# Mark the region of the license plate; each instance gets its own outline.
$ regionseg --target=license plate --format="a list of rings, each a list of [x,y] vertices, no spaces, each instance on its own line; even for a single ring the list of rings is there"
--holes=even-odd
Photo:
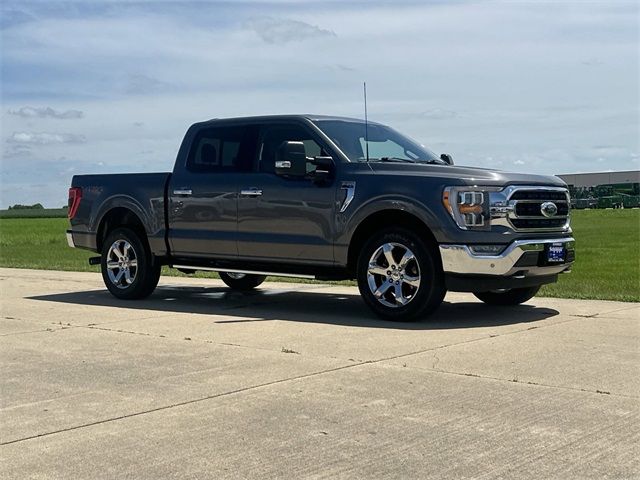
[[[549,244],[547,250],[547,263],[562,263],[565,261],[566,253],[566,249],[564,244],[560,243]]]

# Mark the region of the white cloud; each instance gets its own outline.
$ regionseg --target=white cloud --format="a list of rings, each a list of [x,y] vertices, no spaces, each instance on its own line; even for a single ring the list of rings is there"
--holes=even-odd
[[[581,63],[586,66],[598,66],[603,65],[604,62],[601,60],[597,58],[589,58],[591,59],[583,60]]]
[[[12,115],[24,118],[43,118],[66,119],[78,119],[83,117],[84,113],[79,110],[71,110],[59,111],[49,107],[27,107],[29,106],[7,111],[11,115]]]
[[[24,132],[14,132],[7,141],[11,143],[30,145],[40,145],[63,144],[77,144],[86,142],[86,138],[82,135],[66,133]]]
[[[125,93],[130,94],[152,94],[161,92],[172,87],[169,83],[160,80],[143,74],[132,74],[127,77],[124,88]]]
[[[23,159],[31,157],[32,153],[31,145],[17,144],[12,144],[10,143],[5,149],[3,153],[3,159]]]
[[[250,19],[246,24],[252,30],[263,40],[267,43],[274,44],[281,44],[296,41],[300,41],[316,37],[327,37],[336,36],[335,32],[301,21],[281,18],[264,17]]]
[[[456,112],[451,110],[438,108],[434,108],[421,112],[421,115],[426,118],[437,119],[449,119],[457,116]]]

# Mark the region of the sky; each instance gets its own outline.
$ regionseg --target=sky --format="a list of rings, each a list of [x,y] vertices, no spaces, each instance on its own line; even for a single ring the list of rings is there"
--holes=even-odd
[[[307,113],[363,117],[362,83],[366,80],[369,119],[391,125],[438,153],[450,153],[457,164],[545,174],[640,169],[639,70],[639,7],[635,1],[361,1],[256,1],[252,2],[82,1],[71,2],[3,0],[0,7],[1,55],[1,153],[0,208],[19,203],[59,207],[65,204],[73,174],[171,171],[182,136],[189,125],[205,119],[262,114]]]

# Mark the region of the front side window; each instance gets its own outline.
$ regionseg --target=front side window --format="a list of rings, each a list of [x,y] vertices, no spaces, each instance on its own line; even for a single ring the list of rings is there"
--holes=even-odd
[[[276,152],[282,143],[288,141],[299,141],[304,143],[306,157],[312,157],[326,155],[326,152],[307,130],[300,126],[291,124],[293,125],[279,125],[265,126],[261,135],[261,143],[258,158],[259,163],[258,168],[259,172],[274,173]],[[315,167],[309,162],[307,165],[307,172],[312,171]]]
[[[370,124],[365,128],[365,122],[342,120],[318,120],[314,122],[347,156],[352,162],[363,161],[367,160],[367,143],[368,145],[368,157],[370,161],[378,161],[388,159],[395,159],[415,162],[444,163],[435,154],[416,142],[389,127],[378,124]]]
[[[192,171],[207,172],[242,172],[251,170],[255,149],[256,128],[249,126],[233,126],[231,127],[218,127],[204,128],[197,133],[187,160],[187,168]]]

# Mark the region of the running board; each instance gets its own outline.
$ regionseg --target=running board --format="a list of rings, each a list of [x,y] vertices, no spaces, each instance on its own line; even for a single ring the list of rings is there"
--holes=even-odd
[[[231,273],[248,274],[272,276],[287,277],[295,278],[314,279],[317,277],[313,275],[295,274],[274,272],[246,270],[222,268],[217,268],[200,266],[186,265],[171,265],[172,268],[190,270],[210,271],[217,272]]]

